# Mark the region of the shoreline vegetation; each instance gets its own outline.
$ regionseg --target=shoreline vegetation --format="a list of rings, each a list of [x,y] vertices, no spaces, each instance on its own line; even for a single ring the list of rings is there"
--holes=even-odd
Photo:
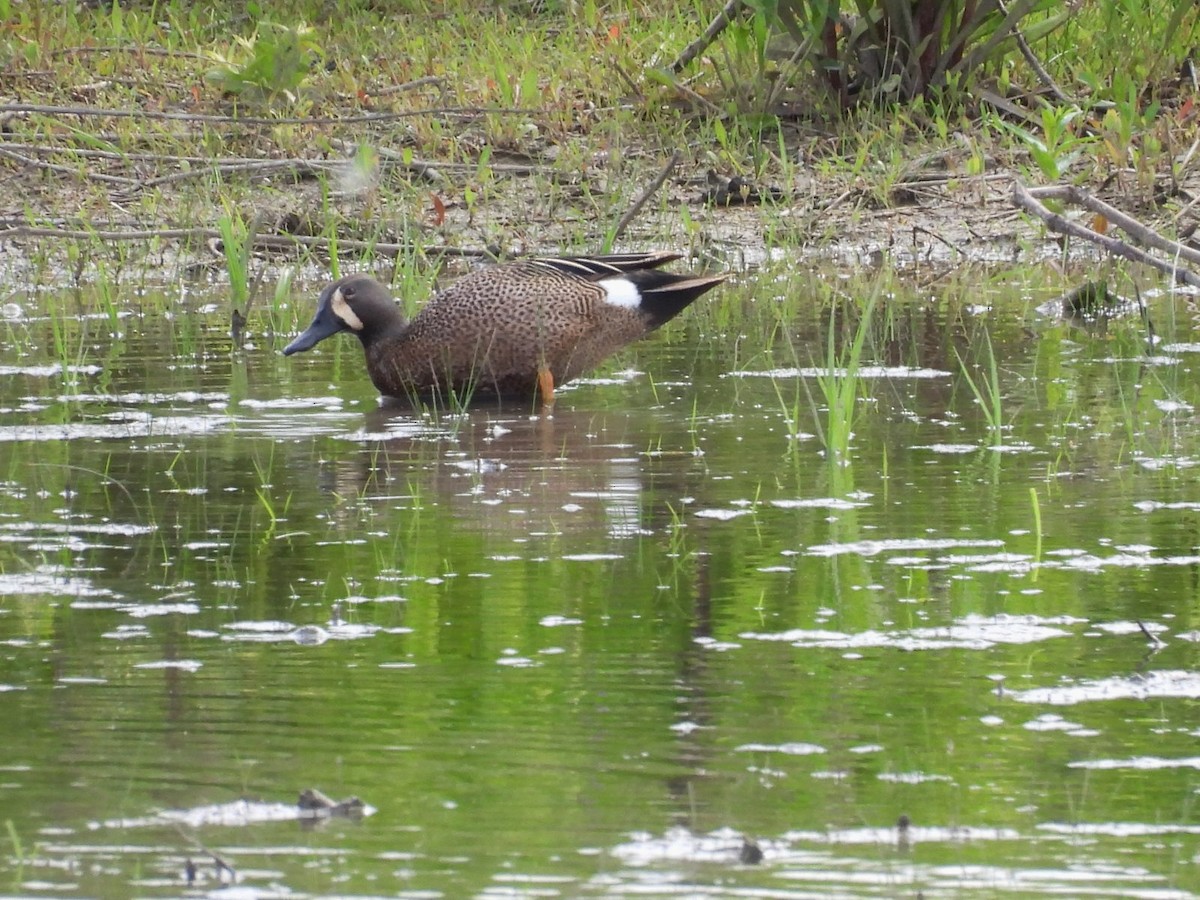
[[[1191,62],[1200,16],[1192,3],[1045,3],[874,2],[843,9],[805,2],[668,3],[514,2],[494,4],[486,15],[461,2],[336,5],[314,1],[277,4],[53,3],[0,0],[0,168],[12,188],[0,211],[0,263],[58,257],[49,280],[77,279],[100,257],[130,260],[179,248],[186,266],[231,266],[238,244],[285,262],[390,257],[417,264],[449,258],[608,251],[630,246],[670,246],[738,268],[779,257],[846,256],[853,262],[987,263],[1124,256],[1199,286],[1200,254],[1185,243],[1198,223],[1196,75]]]

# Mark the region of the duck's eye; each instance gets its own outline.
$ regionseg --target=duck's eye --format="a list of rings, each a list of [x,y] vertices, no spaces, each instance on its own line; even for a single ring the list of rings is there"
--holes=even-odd
[[[355,295],[355,288],[352,286],[344,286],[341,291],[344,300],[349,301],[353,299]]]

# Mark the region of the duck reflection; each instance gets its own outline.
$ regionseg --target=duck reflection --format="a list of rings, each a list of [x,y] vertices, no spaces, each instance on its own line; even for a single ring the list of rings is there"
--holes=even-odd
[[[648,421],[645,413],[556,410],[551,417],[491,406],[438,417],[401,407],[382,407],[367,416],[363,428],[347,437],[362,444],[362,453],[343,456],[326,471],[326,488],[342,496],[356,496],[368,503],[390,502],[394,506],[423,509],[433,502],[456,523],[476,531],[534,536],[598,530],[614,538],[643,535],[670,522],[670,507],[685,490],[689,475],[700,473],[696,460],[689,450],[663,451],[659,434],[664,423]],[[649,484],[668,493],[658,511],[648,510],[644,494]],[[666,427],[679,431],[679,422],[671,421]]]

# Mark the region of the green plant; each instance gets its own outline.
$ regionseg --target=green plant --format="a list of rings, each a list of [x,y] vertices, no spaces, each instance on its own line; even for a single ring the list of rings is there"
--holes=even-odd
[[[244,309],[250,300],[249,264],[250,252],[253,238],[247,223],[231,205],[227,204],[224,212],[218,219],[218,230],[221,236],[223,253],[227,272],[230,280],[231,298],[235,309]]]
[[[824,370],[817,377],[826,410],[825,424],[820,429],[820,436],[831,463],[837,466],[849,465],[849,446],[853,431],[857,400],[861,383],[859,371],[866,338],[871,328],[878,292],[873,290],[861,311],[851,344],[838,351],[837,317],[834,310],[830,311],[826,337]]]
[[[1000,389],[996,357],[989,334],[984,330],[984,342],[986,349],[986,361],[988,368],[980,382],[972,377],[970,370],[959,351],[955,347],[955,354],[960,366],[961,371],[971,390],[986,420],[993,446],[1000,446],[1003,441],[1002,395]]]
[[[219,65],[208,71],[207,78],[225,93],[243,100],[262,100],[269,103],[281,97],[295,103],[299,91],[309,76],[313,63],[323,55],[321,49],[314,39],[312,29],[304,23],[290,26],[265,21],[259,23],[253,36],[249,39],[238,36],[236,41],[240,51],[226,55],[212,54]]]
[[[1163,155],[1161,143],[1156,132],[1162,105],[1156,100],[1144,101],[1141,86],[1127,79],[1122,96],[1104,113],[1099,130],[1100,143],[1110,163],[1120,177],[1122,170],[1133,169],[1136,174],[1138,186],[1144,190],[1152,190],[1160,159]],[[1174,159],[1168,162],[1174,166]]]
[[[25,852],[18,832],[12,819],[5,819],[5,825],[16,863],[13,874],[14,885],[21,883],[23,869],[26,862]]]
[[[1041,113],[1042,132],[1040,136],[1027,129],[996,117],[995,122],[1003,129],[1018,137],[1024,143],[1040,173],[1052,182],[1061,180],[1079,155],[1084,144],[1092,143],[1092,138],[1077,136],[1071,125],[1083,114],[1079,108],[1068,106],[1046,106]]]
[[[1037,581],[1038,567],[1042,557],[1042,542],[1043,534],[1040,504],[1036,488],[1029,488],[1034,525],[1035,542],[1034,565],[1032,572],[1032,580]]]
[[[250,280],[250,260],[258,224],[258,217],[248,223],[230,203],[226,202],[224,212],[218,219],[218,230],[221,236],[223,252],[231,290],[231,335],[235,345],[241,347],[244,330],[262,273],[261,269],[252,284]]]
[[[300,325],[297,305],[292,300],[292,285],[296,270],[291,266],[281,271],[273,293],[268,317],[270,330],[276,333],[294,331]]]
[[[855,0],[852,13],[843,10],[840,0],[754,0],[745,4],[780,25],[796,44],[796,55],[810,60],[817,73],[844,105],[853,95],[876,101],[888,99],[904,102],[952,89],[1007,47],[1018,26],[1035,11],[1052,12],[1036,24],[1035,35],[1041,37],[1067,20],[1069,13],[1047,0],[1017,0],[1006,8],[997,0],[924,0],[918,4],[907,0]]]

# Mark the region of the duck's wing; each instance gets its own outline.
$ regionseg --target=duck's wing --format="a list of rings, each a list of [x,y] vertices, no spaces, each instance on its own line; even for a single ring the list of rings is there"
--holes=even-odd
[[[670,251],[654,251],[652,252],[570,257],[535,257],[525,262],[571,276],[591,281],[630,272],[655,269],[681,258],[682,254]]]

